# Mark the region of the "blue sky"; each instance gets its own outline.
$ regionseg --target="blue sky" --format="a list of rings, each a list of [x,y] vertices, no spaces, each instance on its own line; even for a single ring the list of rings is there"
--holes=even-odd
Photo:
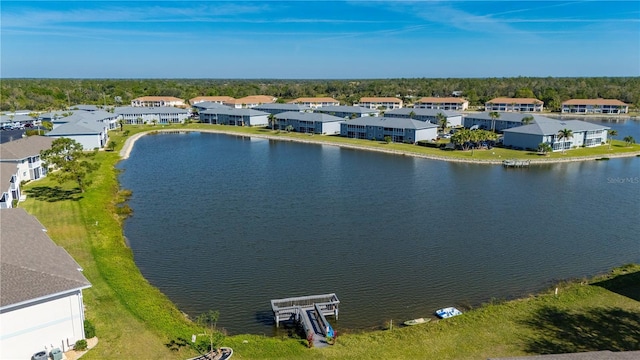
[[[640,1],[279,1],[15,1],[1,0],[0,77],[111,78],[291,78],[316,79],[426,77],[600,76],[640,76]]]

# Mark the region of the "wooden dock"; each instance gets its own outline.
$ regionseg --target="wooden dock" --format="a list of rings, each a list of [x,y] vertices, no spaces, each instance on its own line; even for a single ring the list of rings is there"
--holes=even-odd
[[[503,164],[503,167],[510,168],[517,168],[528,167],[530,164],[530,160],[517,160],[513,159],[515,160],[504,160],[502,164]]]
[[[294,321],[301,324],[306,335],[307,339],[313,338],[314,347],[323,347],[328,345],[327,340],[327,332],[333,332],[332,328],[326,318],[327,315],[332,315],[338,320],[338,306],[340,302],[335,293],[330,294],[316,295],[279,299],[271,300],[271,305],[277,327],[281,321]]]

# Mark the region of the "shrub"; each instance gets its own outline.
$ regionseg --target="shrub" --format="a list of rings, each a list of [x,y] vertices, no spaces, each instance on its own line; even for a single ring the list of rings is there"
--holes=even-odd
[[[76,341],[76,342],[74,346],[74,350],[81,351],[87,350],[87,341],[83,339]]]
[[[96,336],[96,333],[94,325],[87,319],[85,319],[84,322],[85,337],[88,338],[92,338]]]
[[[123,204],[119,206],[116,206],[115,210],[118,215],[125,217],[131,216],[133,213],[133,209],[127,204]]]

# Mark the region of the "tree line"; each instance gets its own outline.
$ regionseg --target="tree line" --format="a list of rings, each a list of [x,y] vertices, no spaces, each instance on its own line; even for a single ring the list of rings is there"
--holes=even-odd
[[[471,106],[482,106],[487,101],[496,97],[533,97],[543,101],[547,110],[558,111],[563,101],[576,98],[604,98],[621,100],[636,109],[640,108],[640,77],[537,78],[533,77],[516,77],[512,78],[420,78],[341,80],[296,80],[258,79],[254,80],[222,79],[17,79],[2,79],[0,93],[0,111],[4,112],[25,109],[40,111],[66,108],[76,104],[89,104],[107,106],[129,105],[132,99],[142,96],[172,96],[186,100],[199,96],[230,96],[235,98],[261,94],[275,96],[282,102],[301,97],[329,96],[347,105],[355,104],[364,96],[398,97],[407,103],[412,103],[422,97],[429,96],[446,97],[457,91],[462,92],[462,96],[469,100]]]

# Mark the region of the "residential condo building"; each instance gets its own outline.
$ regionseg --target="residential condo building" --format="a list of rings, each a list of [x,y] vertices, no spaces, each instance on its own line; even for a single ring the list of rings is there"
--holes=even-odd
[[[288,102],[290,104],[299,104],[314,109],[327,106],[338,106],[340,105],[339,101],[329,97],[301,97]]]
[[[78,340],[85,339],[84,324],[85,317],[82,291],[92,286],[83,275],[81,267],[63,248],[55,244],[48,236],[45,228],[37,219],[21,208],[0,210],[0,276],[3,280],[0,284],[0,340],[1,358],[6,359],[32,359],[34,354],[44,351],[48,354],[55,349],[59,349],[58,356],[70,349]]]
[[[390,137],[392,142],[415,143],[421,140],[432,140],[437,138],[437,125],[422,121],[412,119],[402,118],[372,117],[363,117],[355,119],[344,121],[341,125],[340,135],[345,137],[361,139],[384,141],[387,136]]]
[[[525,149],[536,150],[541,143],[549,143],[552,147],[553,151],[562,151],[580,147],[591,147],[603,145],[607,142],[608,131],[610,128],[602,125],[576,120],[567,121],[551,119],[543,117],[537,117],[533,123],[526,125],[504,130],[503,145],[519,149]],[[559,132],[565,129],[573,131],[571,137],[560,137]]]
[[[35,135],[1,144],[0,145],[0,163],[4,164],[7,163],[16,166],[16,172],[18,176],[18,182],[36,180],[47,175],[47,170],[43,165],[40,155],[41,151],[50,149],[54,139],[44,136],[39,136]]]
[[[427,121],[434,124],[439,125],[438,114],[442,114],[447,118],[448,127],[458,127],[462,126],[462,114],[453,111],[436,109],[416,108],[402,108],[385,112],[384,116],[392,118],[409,118],[422,121]]]
[[[629,105],[617,99],[571,99],[562,103],[561,113],[565,113],[588,114],[592,113],[599,114],[597,113],[606,114],[619,114],[628,113]]]
[[[276,122],[276,129],[285,130],[290,126],[293,128],[293,131],[304,133],[325,134],[340,134],[340,124],[346,121],[342,118],[322,113],[316,113],[292,111],[275,114]]]
[[[184,107],[185,105],[184,100],[175,97],[165,96],[144,96],[131,100],[131,107]]]
[[[398,109],[403,107],[403,101],[395,97],[362,97],[359,103],[354,105],[366,108],[373,109],[383,110],[394,109]]]
[[[208,109],[200,112],[199,117],[202,123],[227,125],[238,126],[263,126],[268,124],[268,118],[270,114],[268,113],[252,109],[230,108],[216,108],[212,109]]]
[[[505,98],[501,97],[499,98],[495,98],[485,103],[485,111],[491,112],[495,111],[502,112],[542,112],[544,103],[540,100],[533,98]]]
[[[463,98],[453,97],[423,97],[414,103],[414,108],[433,109],[445,110],[460,111],[468,110],[469,102]]]

